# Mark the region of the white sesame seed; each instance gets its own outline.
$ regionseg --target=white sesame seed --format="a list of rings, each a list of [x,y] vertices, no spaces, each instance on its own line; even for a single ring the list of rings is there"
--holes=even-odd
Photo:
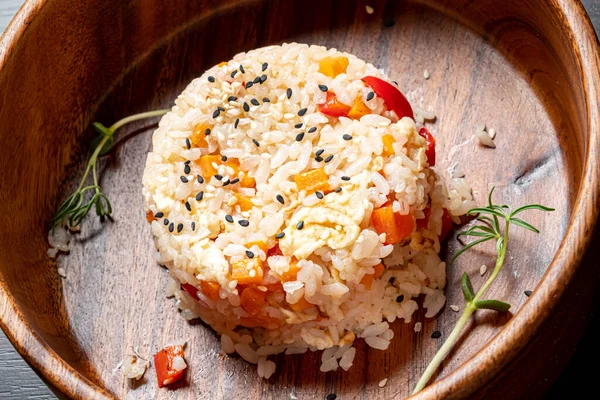
[[[388,378],[385,378],[381,380],[378,384],[379,387],[381,388],[385,387],[386,384],[388,380]]]
[[[481,276],[485,275],[485,274],[487,271],[487,267],[484,263],[484,265],[480,265],[482,266],[480,267],[479,272]]]
[[[422,328],[422,323],[420,322],[416,322],[414,328],[414,332],[418,333],[419,332],[420,332]]]
[[[457,312],[460,310],[458,306],[453,304],[454,305],[451,305],[449,306],[452,311]]]
[[[426,80],[430,78],[430,74],[428,70],[426,69],[425,71],[424,69],[423,76]]]
[[[58,269],[57,271],[59,276],[63,278],[66,278],[66,272],[63,267],[59,268]]]
[[[373,14],[374,12],[374,8],[368,5],[367,6],[366,4],[365,9],[368,15],[369,14]]]
[[[494,139],[496,135],[496,133],[494,129],[492,128],[491,127],[488,131],[488,133],[491,139]]]

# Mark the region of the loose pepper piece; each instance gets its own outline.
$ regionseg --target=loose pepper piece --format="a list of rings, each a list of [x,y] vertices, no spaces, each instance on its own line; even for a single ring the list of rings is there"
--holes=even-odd
[[[361,79],[366,84],[380,97],[383,99],[388,109],[394,111],[399,119],[400,119],[406,116],[414,119],[414,114],[411,105],[402,93],[393,85],[379,78],[372,76],[367,76]]]
[[[321,168],[310,170],[306,172],[295,175],[294,178],[298,191],[302,190],[306,190],[307,194],[311,194],[317,191],[328,192],[330,191],[330,187],[328,181],[328,176],[325,171],[323,166]]]
[[[347,117],[351,109],[352,108],[340,102],[334,92],[328,91],[326,97],[326,102],[319,105],[319,111],[324,114],[333,117]]]
[[[159,387],[163,387],[171,384],[181,379],[183,376],[185,369],[179,370],[175,370],[173,366],[173,362],[176,357],[184,358],[184,350],[182,345],[175,345],[171,346],[168,346],[161,350],[161,351],[154,355],[154,363]]]
[[[427,145],[427,149],[425,153],[427,157],[428,162],[430,166],[435,166],[436,160],[436,155],[435,146],[436,142],[435,139],[426,127],[421,127],[418,133],[419,135],[426,139]]]

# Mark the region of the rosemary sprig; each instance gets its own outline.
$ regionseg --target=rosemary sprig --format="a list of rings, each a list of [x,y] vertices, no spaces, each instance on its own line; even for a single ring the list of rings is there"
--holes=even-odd
[[[476,310],[485,309],[494,310],[498,312],[506,312],[511,308],[510,304],[497,300],[482,300],[482,296],[496,278],[503,266],[509,238],[509,229],[512,224],[539,234],[538,229],[516,216],[522,212],[529,210],[554,211],[554,209],[537,204],[528,205],[512,210],[508,205],[496,205],[492,203],[493,187],[488,196],[488,205],[484,207],[472,208],[466,215],[473,215],[478,214],[477,220],[484,224],[474,226],[466,231],[462,232],[457,236],[468,236],[478,238],[466,245],[452,257],[451,263],[459,256],[469,249],[481,243],[496,239],[496,249],[497,255],[495,267],[490,276],[476,294],[467,273],[463,273],[461,281],[462,292],[466,302],[464,311],[447,339],[431,361],[414,389],[413,395],[424,388],[447,355],[455,344],[463,328]],[[500,229],[503,224],[503,233]]]
[[[98,122],[94,122],[93,126],[100,135],[92,142],[94,150],[87,164],[85,171],[77,188],[61,205],[55,215],[50,221],[52,225],[52,233],[57,226],[62,226],[67,222],[70,227],[78,226],[94,206],[97,216],[102,217],[112,214],[112,206],[108,198],[103,192],[98,180],[97,165],[97,160],[99,156],[108,153],[114,145],[114,134],[118,129],[127,124],[134,121],[163,115],[170,110],[158,110],[129,116],[118,121],[108,128]],[[93,180],[93,184],[85,186],[87,179],[90,172],[92,172]],[[86,194],[89,190],[93,195],[86,201]]]

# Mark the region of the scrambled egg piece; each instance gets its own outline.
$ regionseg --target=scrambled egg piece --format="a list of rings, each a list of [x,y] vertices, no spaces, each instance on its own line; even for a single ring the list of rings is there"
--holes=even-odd
[[[366,199],[362,199],[362,193],[358,196],[353,196],[349,190],[346,194],[338,194],[332,193],[326,196],[325,204],[321,203],[313,206],[302,206],[296,210],[289,223],[288,227],[284,230],[285,236],[279,242],[279,246],[283,254],[287,256],[293,256],[299,259],[306,259],[316,250],[324,246],[334,249],[341,249],[352,245],[357,238],[361,230],[360,225],[365,215]],[[298,230],[298,224],[304,225]]]

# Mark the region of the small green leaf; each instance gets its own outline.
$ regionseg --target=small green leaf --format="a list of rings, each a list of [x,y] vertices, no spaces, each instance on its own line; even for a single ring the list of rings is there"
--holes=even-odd
[[[510,304],[497,300],[479,300],[481,301],[476,301],[474,304],[477,309],[484,309],[493,310],[499,312],[505,312],[509,310],[511,306]]]
[[[475,294],[469,277],[467,273],[465,271],[462,276],[461,282],[461,286],[463,294],[464,297],[467,302],[471,302],[475,296]]]
[[[104,155],[108,153],[112,148],[114,144],[114,140],[112,136],[109,137],[109,138],[103,146],[99,154],[100,155]],[[91,145],[92,149],[96,149],[100,144],[100,143],[104,138],[105,137],[101,135],[92,140]]]
[[[478,207],[472,209],[467,212],[467,215],[480,214],[490,214],[496,217],[505,218],[507,218],[505,214],[497,210],[492,208],[482,207]]]
[[[476,240],[466,245],[460,250],[455,254],[451,260],[451,263],[453,263],[457,257],[464,253],[467,250],[476,245],[492,239],[494,239],[494,237],[490,236],[484,238]]]
[[[540,231],[536,228],[523,220],[514,217],[510,219],[510,222],[515,225],[522,227],[536,233],[540,233]]]
[[[516,210],[512,212],[511,216],[517,215],[519,213],[523,211],[532,209],[544,211],[548,212],[556,210],[553,208],[551,208],[537,204],[530,204],[532,205],[527,205],[516,209]]]
[[[95,130],[102,135],[110,135],[110,130],[102,124],[98,122],[93,122],[92,125]]]

